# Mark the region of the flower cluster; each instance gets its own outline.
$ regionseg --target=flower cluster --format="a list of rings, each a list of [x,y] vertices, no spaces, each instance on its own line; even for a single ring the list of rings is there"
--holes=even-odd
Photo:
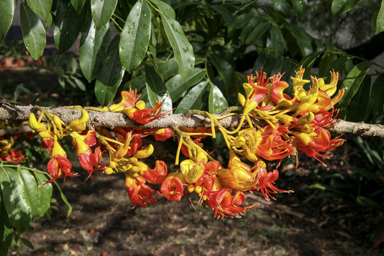
[[[14,142],[14,138],[11,136],[3,136],[5,137],[0,137],[0,160],[4,161],[8,161],[12,162],[19,163],[25,160],[26,158],[22,153],[22,152],[17,150],[13,148]],[[1,123],[0,124],[0,128],[5,128],[7,129],[12,128],[3,122]],[[30,138],[34,136],[30,133],[26,135],[29,139]]]
[[[194,193],[200,198],[198,205],[209,206],[214,212],[216,218],[239,217],[254,206],[242,206],[245,199],[245,192],[260,192],[266,200],[275,199],[273,195],[277,193],[289,193],[293,191],[279,189],[274,185],[280,173],[276,170],[268,172],[266,161],[274,161],[278,166],[285,157],[297,158],[299,150],[321,162],[320,158],[329,158],[328,152],[343,144],[343,140],[338,137],[333,139],[326,128],[334,126],[338,111],[334,109],[335,104],[341,99],[344,93],[343,89],[336,94],[339,73],[331,72],[330,84],[326,84],[322,78],[311,77],[311,81],[303,79],[304,69],[300,68],[293,79],[292,97],[283,92],[290,86],[287,82],[281,80],[282,75],[278,74],[269,78],[262,72],[248,78],[248,83],[244,84],[245,95],[239,94],[238,99],[241,106],[236,110],[219,117],[203,111],[193,111],[211,119],[211,129],[178,127],[157,129],[131,128],[116,127],[112,129],[100,128],[93,130],[87,130],[88,112],[83,108],[81,117],[66,125],[60,118],[40,108],[42,114],[38,120],[31,114],[29,124],[34,131],[39,133],[43,145],[51,154],[51,159],[48,164],[48,171],[52,177],[48,183],[63,176],[78,176],[70,171],[72,166],[59,142],[65,136],[71,136],[81,165],[91,176],[95,172],[100,170],[106,174],[124,173],[129,200],[136,206],[146,207],[157,202],[160,195],[171,201],[180,201],[184,195],[190,196]],[[161,113],[162,103],[156,102],[152,108],[146,108],[136,90],[122,91],[122,102],[98,110],[123,113],[139,124],[148,124],[169,112]],[[152,134],[157,141],[165,141],[171,137],[176,136],[178,140],[178,148],[176,154],[176,165],[180,165],[180,170],[169,172],[164,161],[156,161],[154,169],[140,160],[150,157],[155,150],[151,144],[144,147],[142,139]],[[228,148],[229,160],[227,164],[221,163],[212,157],[210,152],[204,150],[201,140],[208,136],[215,138],[218,131],[222,133]],[[218,120],[231,115],[241,115],[238,127],[233,130],[226,130]],[[161,184],[159,191],[152,189],[150,184]],[[102,155],[106,150],[110,160],[102,160]],[[41,122],[44,115],[48,126]],[[248,128],[243,128],[244,121],[248,123]],[[180,162],[181,154],[185,156],[185,160]],[[308,90],[303,87],[311,82]],[[255,120],[260,120],[256,125]]]

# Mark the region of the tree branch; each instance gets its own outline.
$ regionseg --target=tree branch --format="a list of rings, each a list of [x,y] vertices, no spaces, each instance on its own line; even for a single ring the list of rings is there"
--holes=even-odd
[[[201,127],[210,128],[211,124],[210,119],[200,115],[192,115],[188,112],[181,114],[175,114],[163,116],[156,120],[145,125],[139,124],[128,118],[124,113],[102,112],[89,112],[90,121],[87,124],[87,129],[93,129],[96,127],[114,128],[115,127],[138,128],[145,128],[149,129],[162,128],[183,127]],[[327,130],[338,133],[350,133],[365,136],[373,136],[384,137],[384,126],[379,124],[373,124],[357,123],[341,120],[337,120],[337,124],[333,127]],[[31,112],[36,112],[32,106],[18,106],[24,113],[8,109],[10,108],[0,107],[0,121],[7,121],[14,120],[19,121],[27,121]],[[44,107],[50,113],[58,116],[67,124],[81,116],[81,111],[67,108],[60,108]],[[224,117],[219,120],[220,124],[227,129],[235,129],[239,124],[242,114]],[[0,136],[3,136],[29,132],[32,130],[27,126],[21,126],[16,128],[0,130]],[[254,125],[265,126],[266,124],[264,121],[253,118],[252,121]],[[219,114],[213,116],[222,116],[229,113],[225,111]],[[247,122],[244,122],[244,128],[248,127]]]

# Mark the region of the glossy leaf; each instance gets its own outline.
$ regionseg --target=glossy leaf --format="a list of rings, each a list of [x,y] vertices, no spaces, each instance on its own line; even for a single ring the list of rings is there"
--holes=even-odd
[[[135,77],[131,79],[131,80],[124,84],[123,89],[124,90],[129,90],[130,88],[139,90],[145,86],[146,81],[145,74],[141,74],[141,75]]]
[[[120,54],[120,58],[127,72],[131,72],[139,66],[145,56],[149,43],[151,32],[151,11],[149,6],[146,1],[141,2],[137,1],[128,16],[126,21],[122,32],[119,46]]]
[[[95,86],[95,91],[96,97],[100,104],[104,106],[108,105],[113,99],[122,80],[124,73],[124,68],[120,60],[119,55],[119,45],[120,37],[118,34],[112,41],[109,45],[106,57],[104,61],[101,66],[100,70],[97,76]]]
[[[177,21],[171,18],[165,16],[164,14],[160,13],[165,32],[172,47],[174,52],[175,57],[179,67],[179,72],[181,76],[185,79],[188,77],[193,70],[194,66],[194,57],[193,50],[192,46],[186,37],[185,37],[183,29]]]
[[[377,14],[376,13],[377,17],[375,24],[376,24],[376,29],[375,33],[377,34],[384,31],[384,1],[382,1],[381,4],[381,6]]]
[[[22,241],[24,245],[31,249],[35,249],[34,248],[33,244],[29,240],[25,238],[21,238]]]
[[[190,76],[189,76],[183,81],[182,77],[179,74],[173,77],[167,82],[165,84],[170,94],[172,101],[173,102],[177,101],[183,94],[185,92],[194,85],[201,81],[206,75],[206,70],[204,69],[199,68],[195,68],[191,74]]]
[[[216,11],[221,14],[224,20],[227,25],[227,26],[231,23],[234,18],[234,17],[230,11],[225,7],[222,5],[213,5],[210,7]]]
[[[361,83],[372,64],[372,63],[373,62],[365,61],[358,64],[349,72],[344,80],[342,85],[345,89],[345,92],[343,97],[339,102],[340,109],[344,109],[347,107],[359,88]]]
[[[210,54],[209,57],[215,67],[219,73],[223,80],[225,85],[228,87],[231,83],[233,81],[234,75],[234,70],[233,66],[221,57],[220,55],[216,54]]]
[[[0,8],[1,12],[0,19],[0,44],[4,40],[7,33],[12,23],[14,15],[15,5],[15,1],[11,0],[6,0],[8,1],[0,1]]]
[[[37,191],[37,183],[34,176],[33,175],[29,170],[22,168],[18,168],[18,172],[19,172],[21,176],[26,188],[25,193],[28,193],[30,199],[32,203],[31,206],[31,210],[32,216],[37,216],[37,206],[38,206],[37,202],[39,201]]]
[[[350,59],[351,58],[347,56],[343,56],[339,58],[338,58],[330,63],[326,70],[324,75],[326,76],[325,81],[325,82],[329,82],[330,72],[334,70],[335,72],[339,72],[345,65]]]
[[[266,73],[268,77],[274,74],[271,73],[272,69],[273,71],[277,61],[278,61],[282,58],[280,57],[274,57],[276,56],[270,53],[272,52],[268,49],[264,49],[257,58],[252,71],[252,74],[255,74],[256,70],[258,72],[262,71],[261,70],[262,67],[264,72]]]
[[[306,9],[306,4],[304,0],[290,0],[291,3],[294,11],[295,11],[297,17],[300,21],[305,15]]]
[[[312,53],[313,52],[312,45],[312,37],[311,37],[302,29],[299,26],[291,24],[286,24],[285,27],[292,35],[295,38],[298,45],[300,49],[302,56],[303,57],[304,57]]]
[[[65,217],[69,217],[71,215],[72,211],[72,207],[68,201],[66,197],[63,193],[58,183],[56,182],[58,181],[54,181],[54,182],[58,189],[60,193],[62,199],[67,206],[67,216]]]
[[[361,0],[333,0],[331,7],[331,9],[332,13],[335,18],[341,14],[349,11],[355,7],[360,1]]]
[[[97,77],[102,64],[105,60],[105,57],[107,53],[108,46],[110,34],[110,26],[108,22],[101,28],[97,30],[94,22],[92,18],[91,11],[88,6],[88,8],[86,11],[85,19],[82,33],[80,43],[79,55],[80,67],[85,78],[90,82]]]
[[[376,79],[376,80],[372,86],[371,103],[374,110],[378,111],[379,114],[382,114],[384,110],[384,73],[381,73]]]
[[[13,228],[10,222],[2,199],[1,194],[0,193],[0,255],[3,256],[7,256],[8,254],[8,250],[12,241],[13,233]]]
[[[250,33],[246,39],[245,41],[246,45],[256,44],[257,40],[270,28],[271,24],[270,22],[263,22],[255,27]]]
[[[346,120],[358,122],[359,121],[364,121],[368,118],[371,108],[370,100],[371,94],[371,78],[370,76],[366,76],[357,92],[350,102],[349,106],[347,108],[347,116]]]
[[[110,19],[112,15],[115,10],[118,0],[91,0],[91,3],[92,17],[95,23],[96,27],[96,29],[102,28]]]
[[[51,9],[53,1],[54,0],[27,0],[28,5],[33,12],[37,14],[45,20],[49,19]]]
[[[285,18],[290,18],[291,14],[291,8],[289,4],[286,0],[269,0],[269,1],[274,8],[275,8],[277,12],[283,16]]]
[[[164,102],[162,106],[162,111],[164,112],[165,111],[172,110],[172,101],[169,93],[167,90],[167,88],[164,83],[161,76],[157,73],[154,67],[146,64],[145,67],[146,87],[149,100],[152,107],[155,105],[155,101],[161,102],[165,101]]]
[[[326,51],[323,55],[320,61],[319,68],[319,73],[318,71],[319,77],[323,77],[328,75],[329,77],[329,72],[327,75],[326,72],[327,69],[333,61],[334,60],[334,56],[332,52],[328,51]]]
[[[174,19],[176,19],[176,14],[172,7],[166,3],[162,1],[156,0],[155,1],[156,3],[159,8],[160,11],[167,17]]]
[[[252,16],[252,14],[243,14],[236,16],[229,25],[227,31],[229,37],[236,29],[241,28],[245,23],[246,25],[248,21]]]
[[[195,109],[200,110],[203,105],[203,104],[206,100],[208,98],[210,89],[208,81],[202,81],[191,89],[184,97],[179,104],[174,113],[176,114],[180,113],[184,113],[190,109]]]
[[[271,38],[269,46],[267,43],[267,48],[270,48],[271,50],[271,54],[273,54],[277,57],[279,57],[283,55],[285,47],[285,44],[283,36],[280,28],[274,25],[272,26],[271,26],[269,30],[270,34],[270,38]]]
[[[87,0],[71,0],[71,3],[75,10],[79,13],[80,13],[86,1]]]
[[[221,91],[218,87],[214,85],[214,86],[211,85],[208,104],[209,113],[213,114],[220,113],[228,107],[228,103],[225,97]]]
[[[310,54],[303,59],[301,61],[297,66],[298,67],[303,66],[301,67],[305,68],[305,72],[303,77],[308,80],[311,73],[311,69],[313,65],[316,60],[323,52],[314,52]]]
[[[159,70],[162,75],[164,79],[165,80],[166,80],[171,77],[177,74],[178,72],[178,66],[177,62],[175,58],[172,58],[168,60],[160,66]]]
[[[35,60],[42,56],[46,43],[46,34],[45,29],[42,23],[39,18],[25,3],[21,3],[20,10],[20,23],[23,36],[23,40],[25,45],[27,49]]]
[[[0,180],[1,188],[3,195],[3,201],[10,221],[13,227],[22,233],[28,228],[32,218],[32,207],[30,198],[21,176],[17,171],[12,168],[0,166]]]
[[[57,48],[60,54],[62,54],[68,50],[73,44],[76,40],[79,34],[80,30],[80,26],[81,20],[79,15],[70,3],[69,0],[60,0],[58,9],[56,13],[56,16],[54,20],[54,41]]]
[[[35,203],[37,204],[36,211],[36,217],[40,217],[44,215],[46,211],[50,208],[51,201],[53,190],[52,183],[44,184],[49,180],[47,178],[43,173],[35,171],[37,172],[34,172],[35,177],[38,187],[39,185],[46,184],[42,186],[37,188],[37,200]]]
[[[249,36],[251,32],[258,24],[262,23],[263,19],[261,17],[255,16],[248,21],[248,22],[242,31],[241,30],[240,38],[243,44],[247,43],[246,42],[246,40]]]

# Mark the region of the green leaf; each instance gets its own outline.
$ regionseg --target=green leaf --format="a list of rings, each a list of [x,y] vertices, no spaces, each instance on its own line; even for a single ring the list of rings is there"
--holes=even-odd
[[[305,15],[306,9],[306,5],[305,1],[301,0],[302,1],[294,0],[290,0],[291,3],[298,19],[299,20],[301,20]]]
[[[112,15],[115,10],[118,0],[91,0],[91,3],[92,17],[95,23],[96,27],[96,29],[100,29],[101,28],[109,21]]]
[[[72,207],[68,201],[66,197],[63,193],[59,185],[56,180],[54,182],[57,187],[58,188],[62,199],[67,206],[68,210],[67,211],[67,216],[65,217],[69,217],[71,215],[72,211]]]
[[[0,166],[0,181],[4,204],[10,221],[13,227],[22,233],[28,228],[32,218],[32,207],[28,192],[20,175],[17,171],[11,168],[7,167]]]
[[[248,21],[252,18],[252,14],[243,14],[236,16],[228,26],[227,32],[229,37],[235,30],[244,26],[245,23],[246,25]]]
[[[82,81],[80,79],[74,78],[74,81],[78,88],[83,91],[86,91],[86,87]]]
[[[121,34],[121,38],[119,46],[120,50],[120,58],[127,72],[131,72],[139,66],[145,56],[149,43],[151,32],[151,11],[149,5],[145,0],[142,4],[139,0],[133,7],[126,20],[123,30]]]
[[[361,83],[372,64],[372,62],[366,61],[364,61],[355,66],[347,75],[342,85],[345,89],[345,91],[344,95],[338,104],[339,104],[341,110],[345,109],[349,104],[352,99],[358,90]]]
[[[384,207],[380,204],[373,200],[362,196],[360,196],[356,198],[356,201],[360,204],[367,207],[371,207],[383,212],[384,212]]]
[[[28,5],[33,12],[37,14],[41,17],[46,21],[49,17],[51,15],[50,11],[52,6],[53,0],[27,0]]]
[[[245,41],[246,45],[256,44],[257,40],[270,28],[271,24],[270,22],[263,22],[258,25],[252,30],[248,36]]]
[[[80,30],[80,26],[81,20],[79,15],[70,3],[69,0],[60,0],[59,5],[54,22],[54,41],[57,48],[60,54],[62,54],[68,50],[73,44],[76,40],[79,34]]]
[[[160,66],[159,71],[162,75],[164,79],[165,80],[166,80],[171,77],[177,74],[178,72],[178,66],[177,62],[175,58],[172,58],[168,60]]]
[[[377,78],[376,80],[372,86],[371,100],[372,108],[380,113],[377,114],[382,114],[384,110],[384,73],[381,73]]]
[[[269,29],[269,30],[271,41],[270,39],[270,44],[267,44],[267,48],[270,48],[271,50],[271,54],[273,54],[277,57],[279,57],[283,55],[285,47],[284,37],[283,36],[280,28],[274,25]]]
[[[12,23],[14,15],[15,5],[15,1],[11,0],[6,0],[8,1],[0,1],[0,8],[1,12],[0,19],[0,44],[4,40],[7,33]]]
[[[180,113],[184,113],[190,109],[195,109],[200,110],[203,105],[203,104],[206,100],[208,98],[210,89],[208,85],[209,85],[208,81],[202,81],[191,89],[181,101],[176,109],[174,113],[176,114]]]
[[[230,86],[231,82],[233,81],[234,75],[234,70],[233,66],[221,57],[220,55],[216,54],[210,54],[209,57],[215,67],[218,71],[224,82],[224,83],[227,87]]]
[[[290,18],[291,14],[291,8],[289,4],[286,0],[269,0],[269,1],[273,7],[277,10],[277,12],[285,18]]]
[[[37,183],[34,176],[33,176],[29,170],[22,168],[18,168],[19,173],[20,171],[21,176],[26,188],[27,188],[25,192],[29,194],[29,197],[32,203],[31,206],[31,210],[32,216],[37,216],[37,209],[38,205],[37,202],[40,201],[38,197],[39,196],[37,192]]]
[[[330,76],[330,72],[334,70],[335,72],[339,72],[345,65],[350,59],[350,57],[346,56],[341,56],[343,57],[338,58],[330,63],[326,70],[324,75],[328,78],[324,78],[325,82],[328,83],[329,81],[328,82]]]
[[[164,16],[164,14],[160,13],[165,32],[173,49],[175,57],[179,66],[179,72],[181,76],[185,79],[188,77],[193,70],[194,66],[194,57],[193,50],[192,46],[187,38],[185,37],[183,29],[177,21],[171,18]]]
[[[381,6],[377,14],[376,13],[377,17],[375,24],[376,22],[376,29],[375,33],[377,34],[384,31],[384,1],[382,1],[381,4]],[[1,37],[0,39],[1,41]]]
[[[167,4],[162,1],[155,0],[156,3],[162,13],[167,17],[174,19],[176,19],[176,14],[172,7],[171,6]]]
[[[290,24],[286,24],[285,27],[292,35],[295,38],[298,45],[300,49],[302,56],[303,57],[304,57],[312,53],[313,52],[312,45],[312,39],[303,29],[296,25]]]
[[[316,60],[323,52],[319,51],[321,52],[314,52],[310,54],[303,59],[302,60],[297,66],[300,67],[301,65],[304,69],[305,67],[304,79],[309,79],[309,77],[311,73],[311,69],[313,65]]]
[[[124,68],[120,60],[119,55],[119,45],[120,37],[118,33],[109,45],[106,57],[97,76],[95,86],[95,91],[96,97],[100,104],[104,106],[108,105],[113,99],[122,80],[124,73]]]
[[[1,196],[1,192],[0,195],[0,256],[7,256],[8,254],[8,250],[11,244],[13,235],[13,228],[10,222],[4,205],[4,201]]]
[[[34,248],[33,244],[29,240],[25,238],[21,238],[22,241],[24,245],[26,245],[28,248],[33,249],[34,249]]]
[[[371,109],[370,100],[371,94],[370,96],[371,86],[371,78],[370,76],[366,76],[362,83],[362,84],[359,89],[355,96],[353,97],[348,107],[347,108],[347,119],[345,120],[357,122],[360,121],[365,121],[368,117]]]
[[[80,13],[86,1],[87,0],[71,0],[71,3],[75,10],[79,13]]]
[[[43,216],[50,207],[51,197],[52,199],[53,188],[51,183],[45,184],[48,179],[43,173],[35,171],[34,173],[37,183],[38,186],[43,185],[43,186],[37,188],[37,201],[35,202],[37,206],[36,209],[36,217],[40,217]]]
[[[213,5],[210,7],[222,15],[227,26],[232,22],[234,18],[231,12],[226,8],[222,5]]]
[[[259,24],[261,24],[263,20],[262,18],[258,16],[253,16],[248,22],[242,31],[241,30],[240,38],[243,44],[245,44],[246,40],[250,34],[253,29]]]
[[[45,29],[42,23],[37,15],[30,9],[28,5],[21,3],[20,10],[20,23],[22,31],[24,43],[27,49],[31,54],[32,57],[36,60],[43,54],[46,43],[46,36]]]
[[[329,76],[330,75],[325,73],[330,64],[334,61],[334,56],[332,52],[328,51],[326,51],[323,55],[320,61],[319,68],[319,73],[318,71],[319,77],[323,77],[327,75]]]
[[[123,90],[129,90],[131,87],[133,91],[135,89],[139,90],[144,86],[145,86],[146,81],[145,76],[145,74],[138,75],[140,76],[135,77],[123,85]]]
[[[145,67],[146,87],[148,95],[149,100],[152,107],[155,105],[155,101],[161,102],[165,101],[164,102],[162,106],[162,111],[164,112],[165,111],[172,110],[172,101],[169,93],[167,90],[167,88],[164,83],[161,76],[157,73],[154,67],[146,64]]]
[[[361,0],[333,0],[331,8],[332,13],[334,17],[335,18],[339,16],[341,14],[349,11],[355,7],[360,1]]]
[[[228,107],[228,103],[226,99],[221,91],[217,86],[213,85],[211,85],[208,104],[209,113],[213,114],[220,113]]]
[[[105,60],[106,55],[109,41],[110,33],[110,26],[108,22],[100,29],[96,30],[95,24],[93,20],[91,15],[91,11],[88,6],[88,9],[87,9],[80,42],[79,57],[80,67],[85,78],[90,82],[97,77],[101,67],[101,65]]]
[[[173,77],[168,81],[165,84],[170,94],[172,101],[173,102],[177,101],[186,91],[194,85],[201,81],[206,75],[206,70],[204,69],[199,68],[195,68],[191,74],[190,76],[189,76],[183,81],[182,77],[179,74]]]
[[[261,71],[261,68],[263,68],[263,73],[264,71],[267,75],[267,77],[272,76],[272,70],[276,70],[275,69],[276,62],[280,61],[281,57],[277,57],[273,55],[269,49],[264,49],[260,54],[256,60],[252,71],[252,74],[255,74],[256,71],[259,72]]]

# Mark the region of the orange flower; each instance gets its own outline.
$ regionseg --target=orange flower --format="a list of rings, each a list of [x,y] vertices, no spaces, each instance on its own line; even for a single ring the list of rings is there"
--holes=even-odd
[[[129,107],[135,107],[136,102],[139,98],[142,95],[138,95],[137,97],[137,90],[132,91],[130,86],[130,90],[128,91],[122,91],[121,93],[122,99],[120,103],[111,105],[109,108],[112,112],[123,112],[124,110],[125,109]]]
[[[184,194],[183,190],[184,190],[185,179],[182,173],[180,172],[174,172],[168,175],[168,176],[163,182],[160,190],[162,193],[161,195],[167,198],[168,200],[173,201],[180,201],[182,197]]]
[[[269,197],[275,200],[277,200],[270,194],[274,194],[278,192],[287,193],[291,193],[294,191],[289,191],[281,190],[275,187],[274,185],[279,175],[278,169],[268,173],[265,167],[259,166],[258,170],[259,170],[257,175],[258,177],[259,182],[258,183],[255,187],[251,189],[251,191],[260,190],[266,200],[269,200]]]
[[[152,196],[157,193],[156,192],[146,185],[144,185],[145,180],[144,182],[138,178],[133,178],[127,174],[126,175],[126,186],[128,191],[128,195],[131,202],[132,203],[134,203],[134,209],[136,205],[142,206],[141,207],[145,208],[150,204],[157,203],[157,200]]]
[[[18,151],[14,149],[11,149],[7,152],[5,153],[10,154],[4,158],[6,159],[4,160],[12,162],[19,163],[24,160],[28,158],[26,158],[24,157],[21,151]]]
[[[249,207],[238,207],[244,203],[245,197],[244,193],[238,191],[234,196],[232,196],[230,190],[226,189],[222,189],[214,192],[209,192],[207,196],[207,204],[215,213],[214,217],[216,218],[233,217],[240,218],[242,214],[250,209],[254,208],[253,206]]]
[[[52,177],[53,178],[44,184],[51,183],[58,178],[61,178],[64,172],[64,182],[66,178],[66,176],[74,177],[79,176],[76,174],[71,172],[71,170],[72,166],[70,162],[66,157],[62,156],[54,156],[48,163],[47,168],[49,173]]]
[[[156,141],[165,141],[171,137],[172,137],[173,130],[170,128],[162,128],[164,129],[160,129],[156,131],[153,135],[154,135]]]
[[[142,176],[144,177],[146,181],[152,184],[158,184],[162,183],[165,179],[167,175],[167,165],[162,161],[158,161],[160,160],[156,161],[156,167],[153,169],[149,169],[149,167],[147,171],[144,171]]]
[[[162,103],[159,103],[156,99],[153,109],[149,108],[145,109],[129,108],[127,108],[124,112],[129,118],[141,124],[147,124],[170,112],[170,111],[165,112],[161,114],[161,109]]]
[[[91,149],[89,149],[84,153],[79,155],[79,161],[81,165],[89,174],[87,180],[90,176],[93,180],[92,173],[97,170],[101,170],[105,169],[106,164],[100,165],[99,164],[100,161],[102,157],[102,152],[98,146],[93,154]]]

